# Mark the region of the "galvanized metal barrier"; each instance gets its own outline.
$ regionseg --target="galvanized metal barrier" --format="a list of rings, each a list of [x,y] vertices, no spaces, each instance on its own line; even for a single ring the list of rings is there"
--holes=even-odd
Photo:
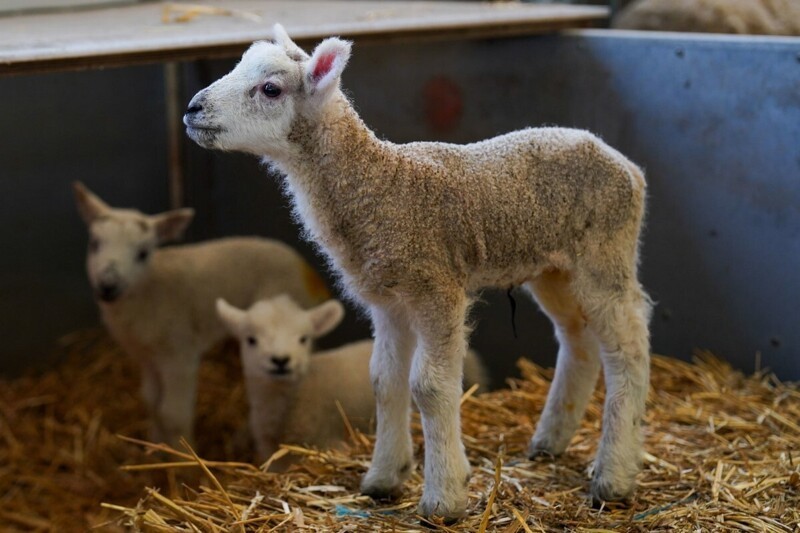
[[[399,142],[424,139],[470,142],[516,128],[549,124],[591,129],[645,168],[650,186],[649,215],[642,256],[643,281],[656,302],[652,330],[654,351],[687,358],[696,347],[709,349],[750,371],[760,353],[760,365],[772,367],[783,379],[800,379],[800,146],[800,38],[731,37],[586,30],[546,37],[394,45],[357,43],[343,82],[365,120],[382,136]],[[71,203],[69,180],[81,178],[113,203],[135,205],[151,211],[168,206],[160,69],[147,67],[88,73],[48,75],[2,80],[0,98],[15,103],[0,114],[0,159],[3,163],[0,200],[0,236],[7,253],[0,258],[0,311],[6,343],[0,349],[0,370],[25,366],[59,334],[94,321],[94,311],[82,270],[84,231]],[[264,234],[296,243],[297,231],[276,183],[254,159],[242,155],[213,153],[188,145],[186,196],[199,213],[192,233],[195,239],[234,234]],[[552,365],[555,352],[550,325],[522,293],[517,296],[519,339],[513,337],[506,294],[487,294],[475,312],[478,322],[473,344],[491,361],[496,378],[507,374],[521,355]],[[184,65],[186,96],[229,69],[232,61]],[[365,321],[352,320],[329,342],[334,343],[368,333]],[[298,244],[307,256],[315,257],[310,245]]]

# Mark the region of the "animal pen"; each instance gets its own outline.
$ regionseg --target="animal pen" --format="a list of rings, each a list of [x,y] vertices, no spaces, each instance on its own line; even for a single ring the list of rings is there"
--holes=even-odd
[[[606,31],[604,7],[432,2],[227,2],[133,5],[65,12],[0,16],[0,93],[7,104],[0,115],[3,239],[0,314],[4,335],[0,388],[0,529],[7,531],[425,531],[426,527],[448,531],[793,531],[800,527],[800,390],[799,284],[795,281],[800,250],[800,38]],[[593,508],[588,486],[600,431],[604,390],[600,384],[565,455],[528,460],[525,451],[548,393],[556,351],[551,324],[520,291],[484,293],[472,314],[477,327],[469,340],[491,373],[494,391],[466,390],[460,402],[464,442],[472,467],[467,516],[454,524],[421,524],[415,510],[424,484],[418,464],[397,500],[377,503],[359,493],[359,481],[369,465],[375,436],[355,429],[341,412],[348,442],[336,449],[286,445],[272,458],[293,457],[294,463],[285,473],[256,462],[247,434],[247,404],[237,347],[225,341],[207,353],[200,367],[194,443],[168,446],[147,441],[147,412],[139,396],[139,368],[100,327],[83,266],[86,235],[72,201],[70,183],[81,179],[111,204],[154,213],[185,205],[196,209],[187,239],[197,241],[233,235],[262,235],[288,242],[336,287],[320,256],[299,234],[277,180],[253,157],[205,151],[186,140],[179,119],[193,94],[228,72],[252,40],[270,38],[273,22],[281,22],[306,51],[331,34],[354,40],[354,52],[342,83],[364,121],[381,137],[398,143],[430,139],[464,144],[528,126],[555,125],[589,129],[644,169],[648,184],[648,207],[641,254],[641,281],[656,304],[650,326],[654,354],[644,425],[646,454],[631,501]],[[369,336],[369,322],[350,310],[344,324],[320,344],[331,347]],[[423,456],[420,418],[412,415],[415,458]]]

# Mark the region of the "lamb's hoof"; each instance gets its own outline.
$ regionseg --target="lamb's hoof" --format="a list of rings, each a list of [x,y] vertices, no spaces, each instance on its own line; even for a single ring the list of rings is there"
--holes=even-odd
[[[596,510],[608,503],[625,503],[629,501],[635,489],[635,483],[624,486],[615,486],[612,482],[604,480],[596,475],[592,480],[591,489],[592,505]]]
[[[362,482],[360,490],[361,494],[368,496],[377,502],[392,502],[398,500],[402,494],[402,490],[401,486],[387,487],[373,484],[369,484],[365,482]]]
[[[426,498],[424,493],[418,507],[418,514],[420,515],[422,524],[428,527],[433,527],[439,525],[452,525],[464,516],[466,512],[467,499],[465,490],[464,497],[455,498],[453,502],[447,502],[433,498]]]
[[[547,449],[530,446],[527,451],[527,456],[529,460],[533,460],[537,459],[542,458],[553,460],[558,456]]]
[[[562,447],[558,447],[554,446],[549,442],[544,439],[533,438],[529,444],[527,451],[527,455],[530,460],[538,458],[545,458],[554,459],[562,454],[565,450],[566,446]]]
[[[371,467],[365,474],[362,479],[360,489],[361,493],[368,496],[377,501],[393,501],[398,499],[402,494],[402,485],[410,476],[413,469],[413,462],[409,461],[398,468],[394,469],[382,469]]]
[[[438,529],[442,526],[451,526],[458,522],[459,518],[448,518],[436,516],[426,518],[424,517],[420,517],[420,525],[426,528],[431,529]]]

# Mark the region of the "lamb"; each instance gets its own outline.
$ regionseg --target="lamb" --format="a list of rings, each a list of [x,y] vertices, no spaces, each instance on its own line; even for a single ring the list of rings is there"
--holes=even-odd
[[[333,299],[306,311],[288,295],[283,295],[259,301],[246,310],[238,309],[222,299],[217,299],[217,313],[229,332],[239,340],[247,393],[250,407],[250,428],[256,444],[258,461],[263,461],[271,457],[281,443],[310,445],[326,449],[346,440],[347,434],[336,402],[339,402],[352,426],[364,432],[370,431],[375,411],[375,403],[369,377],[369,360],[374,347],[372,341],[366,340],[351,343],[335,349],[312,354],[313,341],[325,335],[336,327],[344,317],[344,307],[340,301]],[[486,381],[481,363],[474,352],[468,352],[465,382],[485,385]]]
[[[282,443],[311,445],[326,448],[347,438],[342,418],[335,401],[339,401],[353,427],[367,432],[374,415],[374,401],[366,370],[371,352],[371,341],[360,341],[311,356],[312,341],[326,334],[338,325],[344,315],[344,308],[338,300],[331,300],[311,309],[304,310],[285,294],[271,299],[258,301],[246,310],[238,309],[221,298],[217,300],[217,314],[229,333],[239,340],[245,384],[249,403],[249,420],[259,462],[269,459]]]
[[[784,35],[800,35],[800,4],[795,0],[637,0],[629,5],[616,16],[612,27],[620,29],[629,29],[715,33]]]
[[[88,227],[90,238],[86,262],[88,275],[104,322],[114,340],[141,365],[141,394],[150,415],[149,438],[177,445],[181,436],[191,441],[198,368],[202,354],[227,335],[216,317],[214,302],[221,295],[237,305],[247,305],[259,299],[286,292],[303,305],[309,307],[327,299],[329,294],[323,281],[296,251],[281,242],[257,238],[232,238],[158,249],[161,244],[181,238],[193,216],[192,209],[181,209],[150,216],[135,210],[111,208],[77,181],[74,190],[78,211]]]
[[[417,511],[427,519],[434,515],[452,523],[467,510],[470,469],[461,438],[459,404],[462,364],[467,345],[466,319],[473,295],[482,288],[526,287],[554,324],[560,344],[555,378],[543,413],[529,447],[529,456],[562,454],[578,426],[602,363],[607,389],[602,434],[594,466],[591,490],[595,501],[622,500],[633,492],[642,457],[642,424],[649,379],[649,300],[637,279],[639,239],[645,208],[645,182],[642,172],[625,157],[588,132],[561,128],[530,128],[464,146],[428,141],[397,145],[380,139],[364,124],[340,88],[340,78],[351,54],[351,42],[328,37],[309,56],[276,24],[273,42],[255,42],[232,71],[194,96],[183,118],[188,136],[202,147],[258,154],[279,173],[308,239],[319,245],[349,296],[363,306],[371,317],[376,341],[369,367],[377,405],[376,442],[371,464],[362,481],[361,492],[378,499],[395,495],[410,472],[413,458],[409,426],[409,406],[412,395],[421,414],[425,444],[423,493]]]

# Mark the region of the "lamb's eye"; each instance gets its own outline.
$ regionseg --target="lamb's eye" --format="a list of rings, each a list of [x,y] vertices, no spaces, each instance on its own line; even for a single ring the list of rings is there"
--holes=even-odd
[[[247,340],[248,345],[253,346],[253,347],[257,345],[257,341],[255,337],[251,336],[248,336],[246,340]]]
[[[138,251],[136,258],[138,262],[144,262],[148,259],[150,254],[150,250],[146,248],[143,248]]]
[[[89,250],[91,253],[95,253],[99,250],[100,246],[100,242],[99,239],[92,237],[89,242]]]
[[[305,335],[300,337],[299,341],[301,344],[305,344],[310,340],[309,336],[308,336]]]
[[[281,93],[281,89],[275,84],[271,82],[264,83],[264,85],[262,90],[266,96],[270,98],[274,98],[278,97]]]

